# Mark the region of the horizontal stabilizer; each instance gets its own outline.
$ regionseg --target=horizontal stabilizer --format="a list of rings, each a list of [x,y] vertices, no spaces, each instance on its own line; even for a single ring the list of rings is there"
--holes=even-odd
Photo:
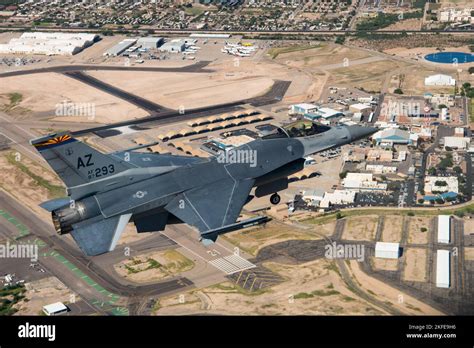
[[[73,230],[71,234],[76,242],[84,253],[89,256],[93,256],[105,253],[114,250],[115,247],[121,235],[130,219],[131,214],[122,215],[103,219],[97,222],[85,224],[81,223],[73,225]]]
[[[234,223],[226,226],[211,230],[201,233],[201,242],[206,246],[211,244],[215,242],[218,236],[227,233],[241,229],[250,227],[262,224],[267,222],[271,219],[265,216],[257,217]]]
[[[49,212],[51,212],[58,209],[70,204],[71,200],[69,197],[64,197],[62,198],[54,199],[41,203],[40,206],[42,208]]]

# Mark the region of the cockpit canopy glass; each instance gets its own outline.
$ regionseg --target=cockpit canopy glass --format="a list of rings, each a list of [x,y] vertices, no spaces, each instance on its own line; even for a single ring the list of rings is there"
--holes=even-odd
[[[294,122],[284,126],[284,130],[288,133],[289,137],[302,137],[314,135],[326,132],[331,128],[327,126],[320,124],[307,120],[300,120],[295,122]]]

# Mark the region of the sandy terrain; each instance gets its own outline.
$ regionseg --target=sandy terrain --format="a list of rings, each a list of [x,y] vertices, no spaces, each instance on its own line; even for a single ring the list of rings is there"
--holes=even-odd
[[[376,269],[379,270],[393,271],[397,271],[398,269],[398,259],[384,259],[373,257],[371,259],[372,266]]]
[[[323,43],[317,48],[287,53],[280,54],[275,60],[290,67],[310,69],[323,69],[325,65],[330,65],[347,61],[350,65],[350,61],[370,57],[368,52],[338,45]]]
[[[383,229],[381,239],[381,241],[386,242],[391,242],[396,243],[400,242],[402,233],[403,223],[403,219],[399,216],[386,216],[384,219]]]
[[[465,219],[464,222],[464,234],[466,235],[470,235],[468,234],[474,233],[474,219]]]
[[[34,112],[39,112],[48,117],[57,120],[81,122],[88,122],[109,123],[147,116],[149,114],[141,109],[118,98],[112,96],[60,74],[50,73],[40,74],[19,76],[3,78],[2,89],[2,94],[17,93],[22,94],[23,99],[19,105]],[[58,105],[64,102],[74,103],[78,106],[82,106],[85,111],[84,115],[76,116],[56,117],[56,112]],[[95,111],[95,116],[87,111],[91,105]]]
[[[3,170],[0,170],[0,187],[9,193],[41,217],[48,220],[50,219],[50,214],[37,205],[52,198],[58,197],[61,193],[65,194],[62,188],[63,184],[55,174],[34,162],[24,155],[20,155],[18,163],[8,161],[7,156],[11,156],[11,160],[13,161],[17,152],[13,150],[9,150],[0,152],[0,166]],[[49,190],[46,186],[41,184],[34,178],[20,169],[24,166],[33,173],[43,180],[46,185],[53,185],[54,190]]]
[[[128,260],[123,261],[118,264],[114,265],[115,271],[122,277],[134,282],[141,283],[147,283],[168,278],[175,274],[191,270],[194,266],[193,262],[175,250],[168,250],[164,251],[151,252],[134,257]]]
[[[323,230],[329,231],[335,227],[331,226],[327,226],[322,229],[321,230],[319,225],[314,231],[302,229],[275,222],[269,222],[263,227],[250,228],[244,231],[237,231],[229,233],[222,237],[233,244],[252,255],[256,255],[265,246],[288,240],[309,240],[320,239],[323,237],[319,233]]]
[[[394,30],[421,30],[422,20],[421,18],[410,18],[412,19],[401,20],[393,24],[379,30],[379,31]]]
[[[27,291],[25,293],[25,297],[28,301],[24,299],[15,305],[18,311],[15,315],[38,315],[42,314],[42,306],[58,302],[69,303],[73,294],[61,281],[54,277],[46,278],[26,284]],[[77,302],[80,298],[75,295],[75,301]]]
[[[403,274],[403,279],[406,281],[418,281],[427,282],[427,250],[419,248],[406,248],[404,251],[405,260]]]
[[[347,218],[347,222],[343,234],[342,238],[345,240],[358,240],[373,241],[375,237],[376,232],[378,223],[378,216],[370,215],[360,217],[351,217]]]
[[[474,261],[474,247],[465,247],[464,250],[464,254],[465,260],[472,261]]]
[[[370,90],[378,90],[382,87],[373,81],[383,82],[387,73],[387,72],[407,66],[406,63],[391,61],[386,60],[351,66],[331,70],[332,76],[329,81],[329,83],[337,85],[346,85],[358,88],[362,87],[365,88],[370,88]],[[365,84],[370,80],[371,86],[366,86]]]
[[[336,273],[327,269],[329,262],[325,260],[317,260],[303,265],[295,266],[284,265],[272,263],[266,264],[271,270],[285,277],[287,281],[272,287],[272,289],[257,293],[250,294],[228,282],[182,295],[186,303],[180,304],[178,295],[160,300],[159,308],[156,312],[157,315],[173,315],[199,313],[234,315],[363,315],[385,314],[377,309],[351,292]]]
[[[427,244],[429,239],[429,234],[431,233],[430,228],[430,223],[433,218],[427,217],[422,217],[419,216],[415,217],[409,217],[408,232],[408,244]],[[428,230],[422,233],[421,228],[425,228]]]
[[[362,271],[357,261],[351,259],[350,263],[353,276],[357,279],[358,282],[367,292],[375,294],[378,300],[389,302],[396,308],[410,315],[442,315],[443,313],[422,302],[415,298],[404,293],[397,289],[390,286],[383,282],[371,277],[363,272]]]

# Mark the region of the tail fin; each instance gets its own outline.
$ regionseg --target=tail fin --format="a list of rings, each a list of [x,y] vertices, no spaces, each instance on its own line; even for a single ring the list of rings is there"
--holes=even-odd
[[[34,146],[63,181],[67,187],[71,187],[91,182],[112,175],[130,168],[130,165],[123,161],[120,161],[116,158],[98,151],[78,140],[74,138],[67,132],[63,132],[31,140],[30,143]]]

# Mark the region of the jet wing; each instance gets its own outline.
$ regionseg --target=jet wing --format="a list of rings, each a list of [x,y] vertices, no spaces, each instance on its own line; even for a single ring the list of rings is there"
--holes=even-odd
[[[190,190],[176,196],[165,208],[168,211],[180,219],[184,222],[197,228],[202,234],[208,231],[215,230],[233,224],[238,217],[243,206],[246,202],[254,183],[254,179],[249,179],[238,181],[228,178],[206,186]]]

